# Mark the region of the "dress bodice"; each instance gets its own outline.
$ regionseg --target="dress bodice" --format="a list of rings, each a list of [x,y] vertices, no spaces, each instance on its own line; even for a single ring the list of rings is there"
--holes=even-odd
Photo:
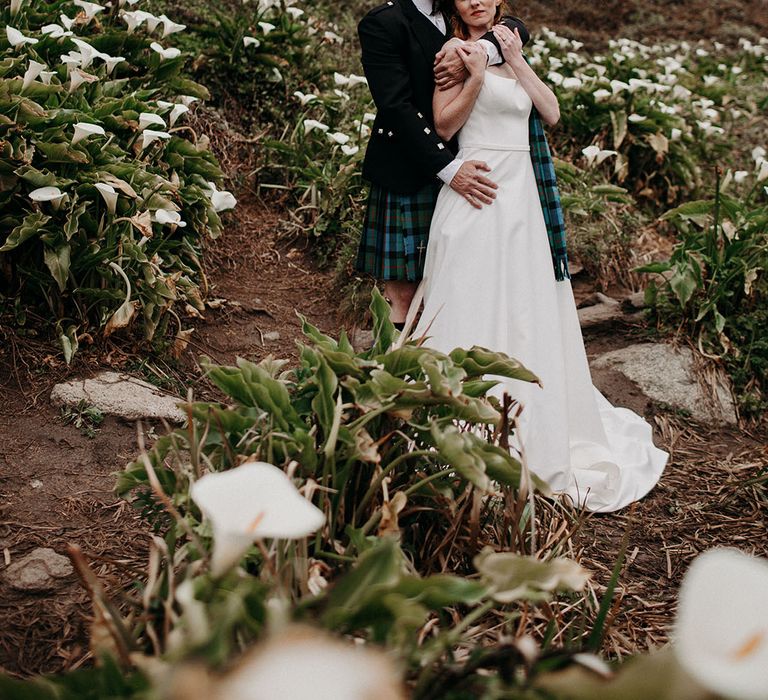
[[[462,148],[474,146],[497,147],[527,147],[529,143],[528,132],[528,120],[532,106],[531,98],[517,80],[501,76],[487,69],[484,82],[470,115],[459,133],[459,144]]]

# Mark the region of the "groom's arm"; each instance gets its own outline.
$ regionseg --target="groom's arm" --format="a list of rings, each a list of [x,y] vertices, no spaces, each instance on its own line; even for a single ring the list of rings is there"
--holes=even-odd
[[[437,54],[435,64],[435,84],[441,91],[446,90],[465,80],[466,76],[466,70],[463,62],[458,56],[455,50],[451,51],[449,47]],[[489,31],[477,41],[486,49],[489,65],[497,65],[504,62],[498,41],[493,32]],[[513,31],[517,28],[524,46],[530,40],[530,34],[523,22],[518,18],[510,16],[502,17],[501,23]]]
[[[377,131],[382,128],[384,137],[395,138],[406,145],[416,167],[431,175],[436,175],[453,162],[453,155],[414,103],[410,73],[397,44],[397,27],[386,25],[379,14],[369,14],[359,23],[358,32],[362,49],[362,64],[377,110]],[[380,137],[378,133],[373,133],[372,138]]]

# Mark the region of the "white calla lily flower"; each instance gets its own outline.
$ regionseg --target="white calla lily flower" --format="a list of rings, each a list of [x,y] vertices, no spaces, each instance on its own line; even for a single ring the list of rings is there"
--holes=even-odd
[[[142,132],[142,150],[146,149],[150,145],[154,142],[160,139],[166,140],[171,138],[171,134],[163,131],[154,130],[146,128]]]
[[[160,126],[164,128],[166,127],[166,123],[163,118],[156,114],[143,112],[139,116],[139,127],[141,131],[152,125]]]
[[[647,120],[646,116],[635,113],[628,115],[627,120],[632,123],[640,123]]]
[[[184,227],[188,224],[181,219],[181,215],[178,211],[167,209],[159,209],[155,211],[152,220],[162,225],[172,225],[180,227]]]
[[[96,183],[95,188],[99,191],[105,202],[108,210],[110,214],[115,215],[116,207],[118,197],[118,193],[113,186],[106,183]]]
[[[169,121],[171,128],[175,124],[179,117],[186,113],[190,111],[189,107],[185,105],[181,104],[175,104],[173,107],[169,116]]]
[[[24,75],[23,79],[22,92],[24,92],[40,75],[47,66],[44,64],[30,59],[29,65]]]
[[[680,664],[698,683],[716,694],[741,700],[764,700],[768,695],[768,598],[768,560],[755,558],[737,550],[721,548],[705,552],[696,558],[686,573],[681,586],[677,618],[675,651]]]
[[[75,20],[62,13],[59,18],[62,25],[66,30],[71,30]]]
[[[150,48],[159,54],[163,60],[170,59],[175,59],[181,55],[181,50],[177,48],[173,47],[165,48],[157,42],[153,42],[150,44]]]
[[[343,44],[343,38],[339,35],[331,31],[325,31],[323,35],[324,40],[330,43],[334,43]]]
[[[54,206],[58,206],[58,205],[66,195],[57,187],[51,186],[38,188],[29,193],[29,197],[32,201],[40,203],[45,202],[51,202]]]
[[[14,48],[28,44],[37,44],[39,40],[35,38],[25,36],[21,31],[12,27],[7,25],[6,28],[6,35],[9,42]]]
[[[342,152],[347,156],[354,156],[360,150],[358,146],[341,145]]]
[[[679,140],[682,136],[682,130],[676,127],[671,128],[670,136],[671,140],[675,141]]]
[[[70,82],[69,93],[71,93],[78,89],[81,84],[96,82],[100,79],[98,77],[78,69],[72,69],[70,75]]]
[[[375,121],[376,116],[374,113],[366,112],[363,116],[363,122],[371,122]]]
[[[323,525],[325,518],[323,513],[300,494],[286,473],[273,465],[262,462],[251,462],[225,472],[207,474],[193,484],[191,491],[192,498],[210,522],[213,530],[212,570],[215,576],[224,573],[239,562],[256,539],[270,538],[283,539],[301,539],[313,533]]]
[[[70,40],[78,47],[79,53],[82,58],[81,63],[81,68],[86,68],[90,66],[94,59],[99,53],[94,47],[79,38],[74,37]]]
[[[72,0],[75,5],[81,8],[85,15],[86,20],[88,21],[92,20],[95,15],[105,10],[105,7],[96,3],[88,2],[85,0]]]
[[[745,181],[749,174],[748,171],[741,170],[733,172],[733,179],[736,184],[739,184]]]
[[[246,48],[247,47],[253,46],[258,48],[261,44],[261,41],[257,38],[250,36],[243,36],[243,43]]]
[[[612,92],[602,88],[597,90],[592,94],[596,102],[600,102],[604,101],[608,99],[612,96]]]
[[[106,134],[104,128],[99,125],[90,123],[81,122],[74,124],[74,134],[70,143],[73,145],[92,136],[105,136]]]
[[[751,155],[752,159],[758,164],[768,155],[765,148],[761,146],[757,146],[752,150]]]
[[[386,655],[369,647],[360,648],[341,641],[318,630],[300,627],[289,627],[280,634],[246,654],[237,666],[213,686],[211,700],[270,700],[281,698],[296,700],[306,700],[310,698],[333,698],[337,700],[352,700],[371,699],[404,700],[405,696],[400,683],[400,674]]]
[[[313,129],[317,129],[324,132],[328,132],[330,127],[314,119],[307,119],[303,121],[303,125],[305,133],[306,134],[310,133]]]
[[[350,140],[350,136],[341,132],[335,132],[333,133],[329,133],[328,136],[329,139],[340,145],[346,144]]]
[[[73,32],[66,30],[60,24],[46,24],[41,29],[41,34],[50,36],[53,39],[58,39],[73,36]]]
[[[562,81],[561,85],[563,89],[570,90],[577,90],[582,87],[583,83],[581,79],[577,77],[567,77]]]
[[[305,14],[304,10],[294,7],[286,7],[286,11],[293,19],[297,19]]]
[[[174,22],[164,14],[163,14],[158,17],[163,26],[162,38],[164,38],[171,34],[183,31],[186,29],[186,25]]]
[[[23,3],[23,0],[11,0],[10,9],[10,14],[13,18],[19,12]]]
[[[128,27],[128,33],[132,33],[152,16],[150,13],[139,10],[135,11],[125,11],[121,12],[120,16],[126,23]]]
[[[126,62],[126,58],[119,56],[110,56],[106,54],[100,53],[99,58],[103,60],[105,64],[106,68],[107,75],[111,75],[115,67],[122,62]]]
[[[602,150],[597,146],[593,144],[583,149],[582,153],[587,159],[588,166],[592,166],[594,164],[598,165],[600,164],[609,157],[618,155],[617,151],[613,150]]]
[[[43,70],[45,71],[41,71],[40,76],[41,80],[44,85],[50,85],[52,78],[56,75],[56,71],[47,71]]]
[[[237,200],[231,192],[227,191],[219,191],[217,190],[211,194],[211,202],[214,209],[217,213],[233,209],[237,204]]]
[[[294,91],[294,96],[298,98],[302,106],[306,106],[310,102],[318,99],[317,95],[310,93],[306,94],[300,91]]]
[[[257,24],[261,28],[265,35],[269,34],[272,31],[276,29],[276,25],[266,22],[262,21]]]
[[[187,95],[182,95],[178,97],[180,103],[188,107],[190,107],[192,103],[199,101],[199,98],[193,96]]]
[[[764,180],[768,179],[768,160],[763,159],[759,164],[759,167],[756,179],[757,184],[764,181]]]
[[[610,80],[610,86],[613,93],[615,95],[620,92],[625,90],[629,90],[630,88],[629,84],[623,81],[617,80]]]

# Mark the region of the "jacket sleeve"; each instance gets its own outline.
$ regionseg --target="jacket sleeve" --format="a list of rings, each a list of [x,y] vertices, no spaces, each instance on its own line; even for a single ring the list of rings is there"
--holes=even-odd
[[[530,39],[530,34],[526,26],[519,18],[510,16],[504,16],[501,21],[501,24],[503,24],[511,30],[518,29],[523,45],[524,47]],[[494,44],[502,57],[502,63],[504,60],[500,45],[493,32],[490,31],[481,37],[481,38]]]
[[[425,115],[415,105],[410,72],[391,30],[384,26],[379,16],[369,14],[359,23],[358,30],[362,51],[362,64],[378,113],[375,131],[371,138],[395,138],[412,157],[418,169],[433,176],[455,159],[448,147],[439,137]]]

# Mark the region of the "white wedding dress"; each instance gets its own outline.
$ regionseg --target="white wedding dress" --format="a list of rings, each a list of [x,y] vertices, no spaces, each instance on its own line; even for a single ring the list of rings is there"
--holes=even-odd
[[[499,186],[495,203],[478,210],[447,186],[441,190],[431,226],[424,273],[424,308],[414,336],[427,335],[426,345],[444,351],[477,345],[517,358],[539,377],[544,387],[508,379],[495,391],[508,393],[523,404],[519,435],[531,470],[547,482],[555,493],[566,493],[578,504],[594,511],[613,511],[643,497],[658,481],[669,455],[653,445],[651,426],[629,409],[614,407],[593,387],[570,281],[556,282],[528,144],[528,118],[533,102],[517,81],[489,71],[471,114],[459,135],[460,159],[486,161],[491,169],[489,175]]]

